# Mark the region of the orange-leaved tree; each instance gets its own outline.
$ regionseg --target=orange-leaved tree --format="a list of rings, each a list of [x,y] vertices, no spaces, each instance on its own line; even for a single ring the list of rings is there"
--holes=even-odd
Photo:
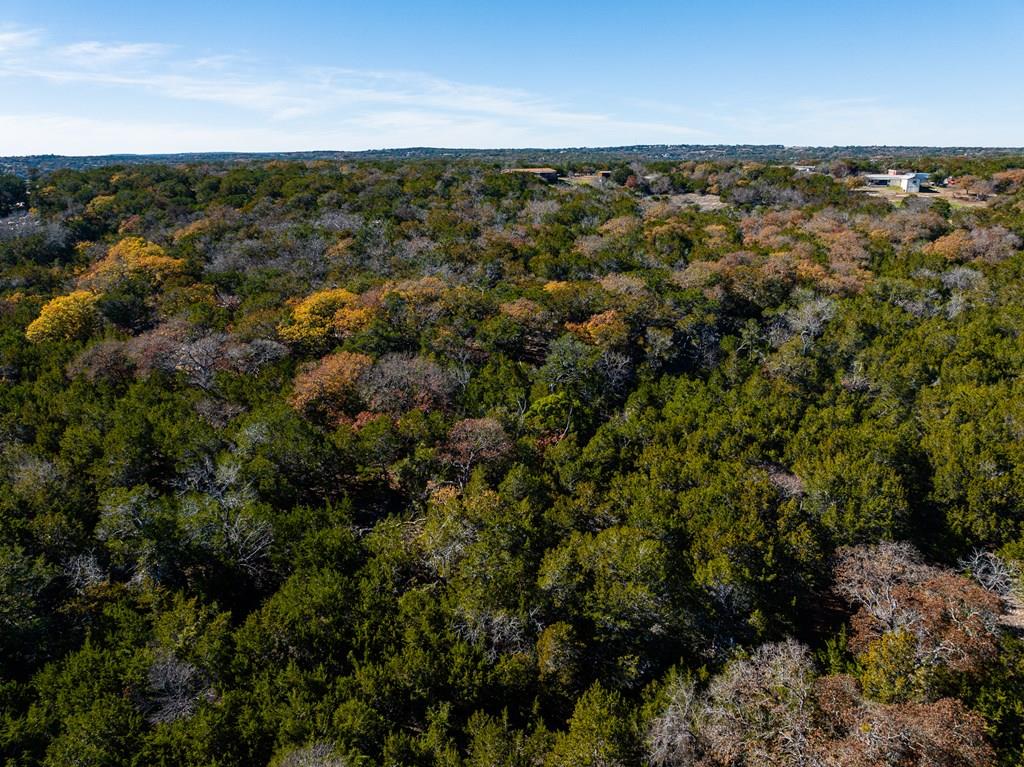
[[[295,380],[290,402],[295,408],[310,416],[319,416],[332,420],[336,420],[357,409],[358,394],[357,383],[372,364],[372,359],[366,355],[341,351],[330,355],[301,369]]]

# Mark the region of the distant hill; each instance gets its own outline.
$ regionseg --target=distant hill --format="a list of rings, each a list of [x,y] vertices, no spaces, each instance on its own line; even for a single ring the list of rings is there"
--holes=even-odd
[[[359,151],[264,152],[260,153],[216,152],[135,155],[129,154],[86,156],[41,155],[0,157],[0,172],[28,175],[32,172],[45,173],[62,168],[83,169],[113,165],[154,163],[171,164],[222,164],[270,160],[305,161],[472,159],[485,162],[512,163],[562,164],[573,162],[605,162],[641,160],[697,161],[702,160],[754,160],[770,162],[800,162],[844,159],[867,159],[908,158],[928,156],[956,156],[989,157],[1024,153],[1024,148],[893,146],[851,146],[809,147],[774,145],[635,145],[615,147],[578,147],[555,149],[471,149],[418,147]]]

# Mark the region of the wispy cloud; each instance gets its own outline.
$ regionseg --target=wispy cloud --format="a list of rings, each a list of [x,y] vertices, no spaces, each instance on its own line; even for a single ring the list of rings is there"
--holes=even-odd
[[[565,108],[553,99],[521,90],[454,81],[419,72],[306,66],[282,68],[229,54],[188,58],[177,48],[158,43],[82,41],[52,46],[36,31],[0,29],[0,75],[51,84],[58,102],[62,86],[100,86],[128,97],[139,95],[164,101],[191,102],[200,116],[204,104],[249,114],[238,116],[249,140],[274,140],[276,149],[284,139],[287,148],[310,148],[296,142],[318,141],[317,148],[363,148],[400,145],[493,146],[613,143],[620,136],[635,136],[637,142],[696,140],[702,133],[676,123],[625,119],[613,114]],[[74,125],[74,115],[60,116],[60,103],[44,111],[46,125],[56,134],[60,125]],[[23,109],[19,115],[7,114],[8,128],[24,124],[27,114]],[[199,121],[191,135],[216,136]],[[99,118],[91,124],[94,131],[105,121]],[[259,119],[258,130],[253,129],[253,117]]]
[[[83,41],[61,47],[52,51],[57,59],[63,59],[75,64],[92,68],[100,68],[135,60],[154,58],[171,51],[171,46],[155,43],[106,43],[98,41]]]
[[[37,30],[23,28],[0,24],[0,56],[13,52],[36,46],[42,38],[41,33]]]

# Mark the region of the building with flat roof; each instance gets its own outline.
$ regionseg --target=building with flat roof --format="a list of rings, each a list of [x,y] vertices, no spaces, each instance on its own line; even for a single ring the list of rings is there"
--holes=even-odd
[[[866,174],[861,177],[865,184],[869,186],[890,186],[899,187],[903,192],[914,193],[919,192],[922,184],[928,181],[931,174],[911,171],[889,170],[883,174]]]
[[[521,173],[534,175],[539,177],[548,182],[553,182],[558,180],[559,174],[557,170],[549,167],[531,167],[529,168],[509,168],[502,171],[504,173]]]

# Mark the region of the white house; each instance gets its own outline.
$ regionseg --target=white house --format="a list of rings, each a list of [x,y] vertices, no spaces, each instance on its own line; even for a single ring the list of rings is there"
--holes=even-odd
[[[866,185],[873,186],[895,186],[908,193],[918,193],[921,187],[930,177],[930,173],[925,173],[910,171],[903,172],[890,169],[884,174],[866,174],[862,177]]]

